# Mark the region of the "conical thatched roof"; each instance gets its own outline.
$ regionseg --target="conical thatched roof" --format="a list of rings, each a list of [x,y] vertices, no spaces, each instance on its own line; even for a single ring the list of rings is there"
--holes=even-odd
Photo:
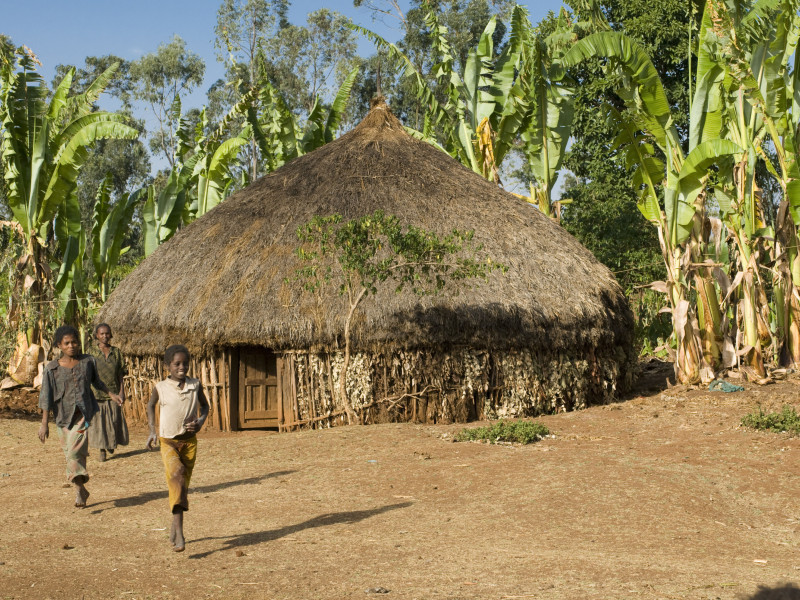
[[[507,265],[508,271],[455,293],[451,289],[438,296],[421,298],[389,289],[365,300],[353,329],[355,349],[448,347],[464,345],[489,349],[539,346],[550,350],[629,347],[632,334],[632,318],[622,292],[611,273],[566,231],[523,201],[478,176],[436,148],[410,137],[383,103],[378,103],[358,126],[346,135],[258,180],[183,230],[147,258],[115,289],[98,318],[111,324],[122,349],[138,354],[159,353],[170,343],[186,343],[195,350],[213,346],[256,345],[279,349],[327,348],[342,342],[344,302],[333,285],[319,297],[302,290],[298,283],[287,283],[299,265],[295,252],[298,245],[296,229],[314,216],[340,213],[347,220],[381,209],[405,222],[446,234],[454,228],[475,231],[475,237],[494,261]]]

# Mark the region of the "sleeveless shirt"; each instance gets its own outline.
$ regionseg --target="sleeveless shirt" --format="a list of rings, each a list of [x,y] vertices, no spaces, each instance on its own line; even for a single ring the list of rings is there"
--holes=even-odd
[[[198,397],[200,380],[186,377],[184,383],[183,389],[178,387],[178,381],[168,378],[159,382],[155,386],[158,392],[160,412],[159,435],[164,438],[173,438],[186,433],[185,424],[197,418],[199,403]]]

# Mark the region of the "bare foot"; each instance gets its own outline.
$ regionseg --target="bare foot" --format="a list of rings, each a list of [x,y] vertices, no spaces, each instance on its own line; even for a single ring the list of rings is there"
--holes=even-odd
[[[183,552],[185,548],[185,541],[183,531],[183,511],[179,511],[173,514],[173,534],[172,539],[173,547],[173,551],[178,552]]]
[[[86,502],[90,494],[83,484],[75,484],[76,492],[75,507],[80,508],[86,508]]]

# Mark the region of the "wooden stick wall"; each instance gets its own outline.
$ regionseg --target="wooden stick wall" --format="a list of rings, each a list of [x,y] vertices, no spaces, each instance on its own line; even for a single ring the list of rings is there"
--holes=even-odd
[[[418,373],[413,362],[428,365],[424,355],[409,355],[403,360],[395,360],[393,356],[373,355],[361,371],[362,398],[354,407],[363,423],[400,422],[411,421],[425,423],[465,422],[483,417],[486,403],[501,405],[504,385],[497,369],[489,368],[485,370],[487,381],[478,381],[477,390],[465,389],[462,380],[463,364],[455,358],[449,358],[449,375],[443,376],[445,369],[429,368],[430,373]],[[302,428],[325,428],[345,423],[346,419],[338,394],[338,367],[333,367],[331,354],[294,351],[277,355],[279,389],[278,427],[282,432]],[[202,357],[196,357],[191,360],[189,375],[200,380],[210,407],[207,428],[219,431],[231,431],[238,421],[238,399],[232,396],[237,390],[235,349],[217,349]],[[126,396],[130,402],[126,404],[126,415],[133,422],[147,424],[146,408],[153,386],[166,375],[160,357],[128,357],[128,374],[125,378]]]

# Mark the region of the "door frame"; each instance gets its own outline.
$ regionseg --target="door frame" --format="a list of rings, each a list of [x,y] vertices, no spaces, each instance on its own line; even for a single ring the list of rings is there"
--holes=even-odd
[[[267,347],[252,345],[235,347],[231,353],[231,395],[235,400],[235,406],[231,405],[231,430],[256,429],[265,429],[280,428],[284,421],[282,379],[281,356]],[[241,374],[241,364],[240,355],[242,351],[249,352],[259,351],[275,357],[276,369],[277,419],[275,425],[268,425],[249,427],[243,427],[241,415],[243,411],[240,382]]]

